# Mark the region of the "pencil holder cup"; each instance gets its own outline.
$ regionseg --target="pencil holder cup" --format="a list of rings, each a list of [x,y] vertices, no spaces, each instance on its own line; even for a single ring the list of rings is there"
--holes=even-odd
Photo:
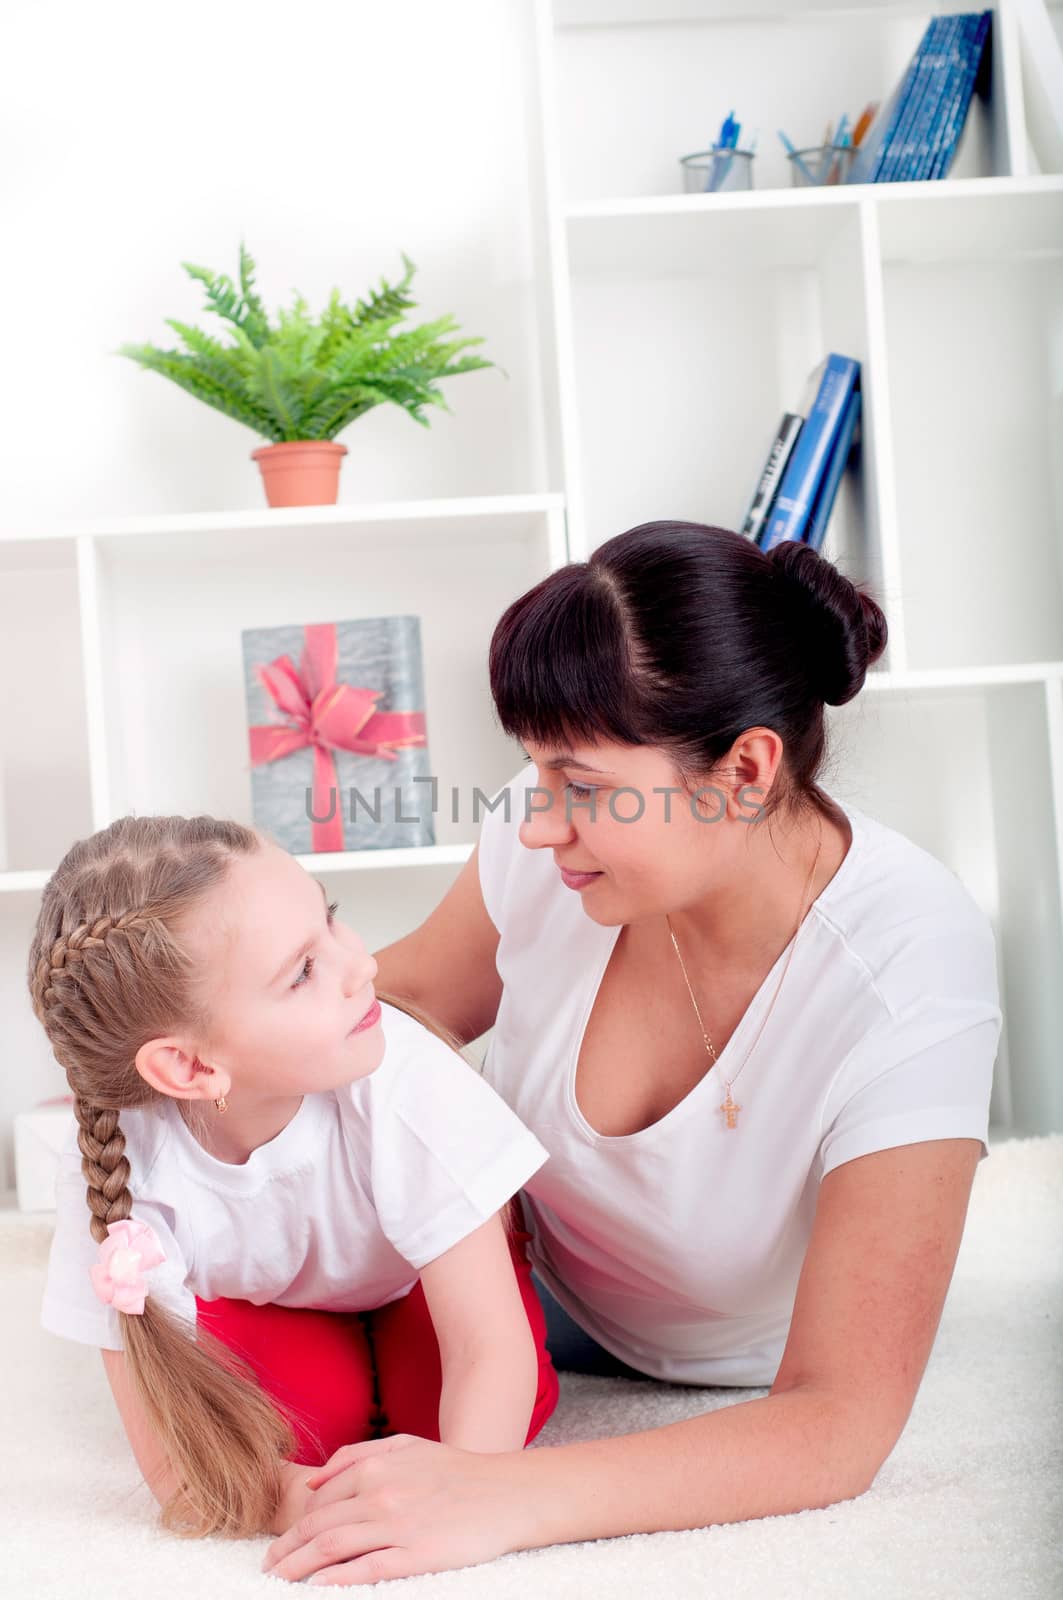
[[[704,152],[694,153],[680,158],[685,193],[696,193],[748,190],[753,188],[752,172],[754,152],[716,146]]]
[[[788,156],[792,186],[800,187],[834,185],[847,183],[856,151],[853,146],[821,145],[791,152]]]

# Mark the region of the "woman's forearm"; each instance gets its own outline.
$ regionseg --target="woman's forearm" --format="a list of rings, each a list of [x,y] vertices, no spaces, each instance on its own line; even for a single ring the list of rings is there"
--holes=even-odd
[[[481,1452],[521,1451],[524,1446],[537,1392],[538,1370],[537,1355],[529,1340],[528,1348],[515,1351],[492,1349],[444,1360],[440,1405],[439,1424],[441,1442],[462,1449]]]
[[[528,1535],[516,1549],[644,1532],[690,1529],[823,1507],[867,1492],[878,1468],[868,1458],[854,1413],[818,1391],[797,1388],[636,1434],[529,1450],[506,1461],[515,1493],[526,1498]]]

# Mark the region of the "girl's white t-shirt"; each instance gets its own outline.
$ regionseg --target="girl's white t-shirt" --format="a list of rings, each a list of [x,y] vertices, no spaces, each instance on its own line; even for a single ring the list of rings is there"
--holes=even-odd
[[[930,1140],[975,1137],[985,1159],[993,1070],[1001,1024],[995,945],[989,921],[950,869],[898,832],[849,806],[841,806],[853,832],[849,851],[803,922],[779,996],[752,1053],[747,1054],[774,996],[790,946],[781,952],[716,1064],[663,1119],[631,1135],[603,1136],[584,1120],[573,1092],[577,1058],[592,1006],[620,929],[595,923],[561,879],[550,849],[525,848],[517,835],[538,770],[530,763],[490,800],[479,838],[479,875],[485,907],[500,935],[496,965],[505,986],[482,1072],[551,1154],[524,1188],[523,1203],[534,1267],[563,1308],[604,1347],[645,1374],[679,1383],[762,1386],[773,1383],[782,1357],[821,1180],[837,1166],[878,1150]],[[742,1109],[732,1130],[721,1111],[725,1078],[737,1075],[732,1094]]]
[[[339,1311],[366,1311],[401,1298],[417,1283],[417,1272],[479,1227],[547,1160],[547,1151],[472,1066],[414,1018],[381,1001],[385,1054],[374,1073],[334,1090],[307,1094],[286,1128],[239,1165],[222,1162],[201,1148],[170,1098],[120,1114],[133,1198],[132,1215],[155,1229],[167,1259],[147,1274],[148,1291],[181,1319],[195,1323],[195,1296]],[[121,1350],[118,1314],[95,1296],[89,1269],[97,1257],[75,1129],[61,1158],[56,1219],[41,1314],[44,1329],[89,1344]]]

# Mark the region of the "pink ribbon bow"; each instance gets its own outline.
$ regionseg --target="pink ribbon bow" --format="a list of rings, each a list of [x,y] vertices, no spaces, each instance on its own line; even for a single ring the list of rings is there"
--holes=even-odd
[[[326,821],[312,821],[312,851],[341,851],[345,848],[334,748],[395,761],[397,749],[426,743],[424,712],[377,713],[373,707],[383,692],[336,682],[338,647],[335,623],[305,626],[305,643],[298,671],[287,654],[278,657],[267,666],[255,665],[255,674],[280,710],[293,720],[284,725],[252,726],[249,731],[252,767],[285,757],[310,745],[314,753],[312,809],[315,818],[334,812]],[[335,808],[329,802],[331,789],[337,789]]]
[[[97,1261],[89,1270],[95,1292],[101,1301],[128,1315],[143,1315],[146,1293],[145,1273],[166,1259],[153,1229],[144,1222],[129,1219],[107,1225],[108,1238],[100,1243]]]

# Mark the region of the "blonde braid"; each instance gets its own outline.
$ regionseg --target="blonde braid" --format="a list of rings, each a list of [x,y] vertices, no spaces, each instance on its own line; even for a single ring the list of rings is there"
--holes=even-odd
[[[107,1224],[129,1219],[132,1208],[132,1197],[129,1190],[130,1166],[124,1154],[125,1138],[119,1126],[119,1113],[115,1110],[91,1106],[84,1099],[76,1098],[74,1108],[79,1125],[78,1144],[82,1154],[82,1169],[87,1185],[87,1199],[91,1215],[90,1230],[98,1243],[107,1238]]]
[[[44,890],[26,970],[31,1002],[73,1092],[92,1237],[102,1243],[109,1223],[128,1219],[135,1204],[135,1174],[131,1173],[119,1114],[161,1098],[136,1067],[142,1045],[180,1028],[200,1032],[207,1026],[197,986],[199,972],[181,936],[187,916],[194,915],[207,895],[223,891],[232,857],[259,851],[262,839],[236,822],[204,817],[125,817],[71,848]],[[270,1530],[281,1492],[281,1464],[294,1453],[295,1435],[287,1415],[263,1391],[250,1367],[198,1324],[192,1331],[149,1294],[142,1316],[118,1314],[128,1376],[179,1485],[162,1508],[162,1525],[179,1534],[245,1537]]]

